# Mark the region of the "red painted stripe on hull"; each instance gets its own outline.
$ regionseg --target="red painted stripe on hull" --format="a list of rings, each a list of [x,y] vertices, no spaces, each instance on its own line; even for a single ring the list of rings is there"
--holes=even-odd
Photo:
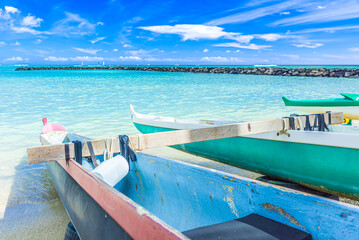
[[[179,232],[166,224],[149,212],[134,202],[129,198],[115,189],[111,187],[88,171],[75,161],[71,160],[70,159],[68,167],[65,160],[57,161],[71,176],[109,215],[134,239],[160,239],[158,240],[167,239],[171,240],[174,239],[188,239]]]

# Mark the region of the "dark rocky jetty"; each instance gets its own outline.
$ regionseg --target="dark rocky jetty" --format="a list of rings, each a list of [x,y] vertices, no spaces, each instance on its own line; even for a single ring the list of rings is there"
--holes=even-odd
[[[175,67],[155,66],[151,67],[139,66],[103,66],[86,67],[64,66],[55,66],[51,67],[19,67],[14,70],[18,71],[41,70],[126,70],[147,71],[170,72],[180,72],[203,73],[241,74],[264,75],[291,76],[316,77],[336,77],[355,78],[359,78],[359,69],[354,69],[334,68],[330,69],[326,68],[290,68],[268,67],[237,67],[233,68],[229,67]]]

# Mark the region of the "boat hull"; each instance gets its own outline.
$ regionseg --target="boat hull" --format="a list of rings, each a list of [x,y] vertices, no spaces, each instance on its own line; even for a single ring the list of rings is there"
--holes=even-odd
[[[57,191],[65,208],[81,239],[132,239],[122,227],[91,197],[71,176],[58,162],[47,162],[47,168]]]
[[[350,148],[327,146],[288,141],[282,141],[253,137],[238,137],[199,142],[180,145],[174,147],[188,152],[203,156],[232,165],[267,175],[279,177],[287,180],[296,182],[315,189],[328,192],[337,195],[348,197],[355,199],[359,199],[359,184],[356,184],[359,177],[359,151],[355,149]],[[172,129],[146,125],[134,122],[134,124],[139,131],[143,133],[150,133],[177,130]]]

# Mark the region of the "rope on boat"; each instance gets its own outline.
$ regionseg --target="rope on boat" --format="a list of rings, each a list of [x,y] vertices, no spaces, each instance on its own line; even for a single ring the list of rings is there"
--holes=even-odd
[[[115,142],[117,138],[116,137],[113,137],[105,139],[104,145],[105,143],[104,155],[103,153],[104,157],[104,161],[105,161],[113,157],[114,152],[114,148]]]

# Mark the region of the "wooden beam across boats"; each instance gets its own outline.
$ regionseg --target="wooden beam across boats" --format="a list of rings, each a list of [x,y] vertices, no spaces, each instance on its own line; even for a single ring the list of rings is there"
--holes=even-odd
[[[295,182],[317,190],[331,193],[337,195],[359,200],[359,132],[355,133],[352,126],[329,125],[330,132],[295,130],[288,130],[286,134],[279,134],[272,132],[200,142],[176,145],[176,148],[238,167]],[[240,123],[238,121],[223,121],[179,119],[167,117],[161,117],[141,114],[136,112],[131,108],[132,119],[135,126],[139,131],[145,134],[159,132],[164,132],[182,129],[196,129]]]
[[[315,115],[309,115],[307,116],[299,116],[293,119],[293,123],[290,123],[290,119],[285,118],[252,122],[234,122],[231,124],[224,124],[217,126],[213,126],[209,124],[205,125],[198,125],[198,129],[190,128],[189,130],[185,130],[173,132],[166,132],[150,134],[129,136],[131,147],[135,150],[140,150],[144,149],[190,143],[242,136],[257,135],[263,133],[279,132],[283,133],[292,128],[299,128],[308,120],[312,126],[316,120],[317,122]],[[57,145],[38,147],[32,147],[28,148],[28,160],[30,164],[51,161],[61,160],[65,158],[64,144],[57,144]],[[334,124],[343,122],[343,113],[327,113],[323,115],[323,119],[326,123],[330,122]],[[102,139],[100,140],[91,140],[95,155],[104,153],[106,139]],[[91,156],[88,146],[86,144],[82,150],[82,156],[87,157]],[[70,157],[74,158],[74,147],[72,143],[69,143]],[[118,152],[120,151],[119,144],[116,144],[114,151]],[[135,113],[131,105],[132,112]],[[165,120],[160,122],[165,124]],[[118,141],[118,138],[113,139]],[[140,116],[138,113],[136,116]]]
[[[126,176],[112,187],[93,172],[111,160],[104,161],[101,155],[96,156],[100,161],[100,165],[95,170],[91,159],[83,157],[80,164],[72,159],[68,161],[63,159],[46,163],[55,186],[64,205],[81,239],[186,239],[190,238],[223,239],[227,237],[247,239],[356,239],[359,225],[359,207],[306,193],[186,163],[143,153],[136,152],[137,161],[129,161],[129,170]],[[49,132],[41,135],[41,141],[44,145],[65,143],[77,140],[85,142],[92,140],[65,132]],[[48,151],[50,147],[41,147],[40,151]]]
[[[359,94],[340,93],[344,98],[335,98],[304,100],[291,100],[285,97],[282,98],[286,106],[297,111],[305,112],[310,113],[324,113],[328,111],[337,112],[343,112],[345,118],[359,120]]]

